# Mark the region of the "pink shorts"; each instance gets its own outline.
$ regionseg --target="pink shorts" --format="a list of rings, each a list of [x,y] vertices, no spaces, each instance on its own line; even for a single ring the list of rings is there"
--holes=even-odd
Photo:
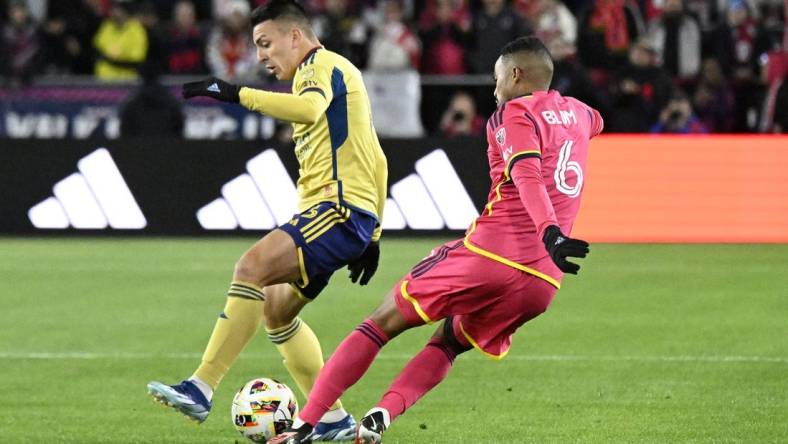
[[[502,359],[509,350],[512,334],[523,324],[546,310],[557,290],[553,285],[540,278],[469,251],[460,240],[447,243],[433,250],[432,254],[414,267],[395,287],[395,299],[401,313],[410,324],[415,325],[435,322],[449,316],[454,316],[455,331],[488,357]],[[537,269],[541,268],[538,263],[532,265]]]

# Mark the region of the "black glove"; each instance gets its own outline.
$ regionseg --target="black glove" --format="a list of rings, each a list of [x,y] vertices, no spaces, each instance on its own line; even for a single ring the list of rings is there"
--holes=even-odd
[[[577,274],[580,268],[578,264],[573,263],[566,260],[567,257],[585,258],[589,251],[589,244],[585,241],[577,239],[573,239],[563,235],[559,227],[555,225],[551,225],[546,228],[543,238],[545,247],[554,263],[557,265],[560,270],[566,273]]]
[[[348,269],[350,270],[350,278],[353,283],[359,281],[360,285],[366,285],[375,273],[378,267],[380,252],[379,242],[372,241],[367,247],[360,257],[348,265]]]
[[[201,96],[210,97],[217,100],[233,103],[239,103],[240,99],[239,95],[240,87],[226,82],[214,77],[202,81],[187,83],[182,86],[182,94],[183,98],[188,99],[192,97]]]

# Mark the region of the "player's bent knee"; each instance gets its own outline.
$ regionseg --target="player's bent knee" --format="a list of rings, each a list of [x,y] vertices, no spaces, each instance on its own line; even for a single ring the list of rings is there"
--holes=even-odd
[[[370,318],[387,335],[390,340],[404,331],[412,327],[402,315],[395,303],[393,297],[387,297],[383,304],[374,311]]]
[[[271,278],[268,268],[265,264],[255,258],[254,256],[247,253],[242,256],[236,263],[234,269],[233,280],[253,283],[261,287],[266,287],[274,283]]]
[[[291,249],[292,239],[285,233],[276,230],[259,241],[242,255],[235,265],[234,274],[234,279],[253,283],[262,287],[277,284],[294,282],[302,276],[295,248]],[[290,243],[281,242],[281,236],[285,236]],[[278,236],[271,237],[276,232]]]
[[[296,296],[289,284],[279,284],[266,287],[266,297],[265,316],[264,320],[266,328],[269,330],[277,329],[291,325],[307,302]]]
[[[248,254],[245,254],[237,261],[234,268],[233,279],[239,281],[254,283],[260,286],[264,286],[268,283],[262,282],[263,278],[259,265],[254,262],[257,262],[250,258]]]
[[[465,340],[459,338],[453,324],[453,317],[449,316],[444,321],[441,327],[436,332],[434,336],[438,338],[442,343],[448,347],[457,355],[458,355],[474,348]]]

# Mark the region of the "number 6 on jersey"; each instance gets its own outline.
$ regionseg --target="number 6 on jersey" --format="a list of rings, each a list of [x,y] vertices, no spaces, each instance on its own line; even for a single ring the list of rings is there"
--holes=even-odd
[[[583,181],[583,174],[582,169],[579,163],[575,161],[570,161],[571,152],[573,140],[566,140],[560,150],[557,165],[554,174],[555,181],[557,190],[573,198],[577,197],[582,189]],[[576,177],[575,183],[572,187],[567,181],[567,171],[571,171],[575,173]]]

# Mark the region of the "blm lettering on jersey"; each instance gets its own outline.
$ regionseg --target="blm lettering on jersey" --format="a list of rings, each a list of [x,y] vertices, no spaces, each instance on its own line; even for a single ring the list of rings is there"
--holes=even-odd
[[[575,115],[573,110],[560,110],[557,112],[553,110],[546,110],[541,112],[541,114],[546,123],[553,125],[573,125],[577,124],[577,119]]]

